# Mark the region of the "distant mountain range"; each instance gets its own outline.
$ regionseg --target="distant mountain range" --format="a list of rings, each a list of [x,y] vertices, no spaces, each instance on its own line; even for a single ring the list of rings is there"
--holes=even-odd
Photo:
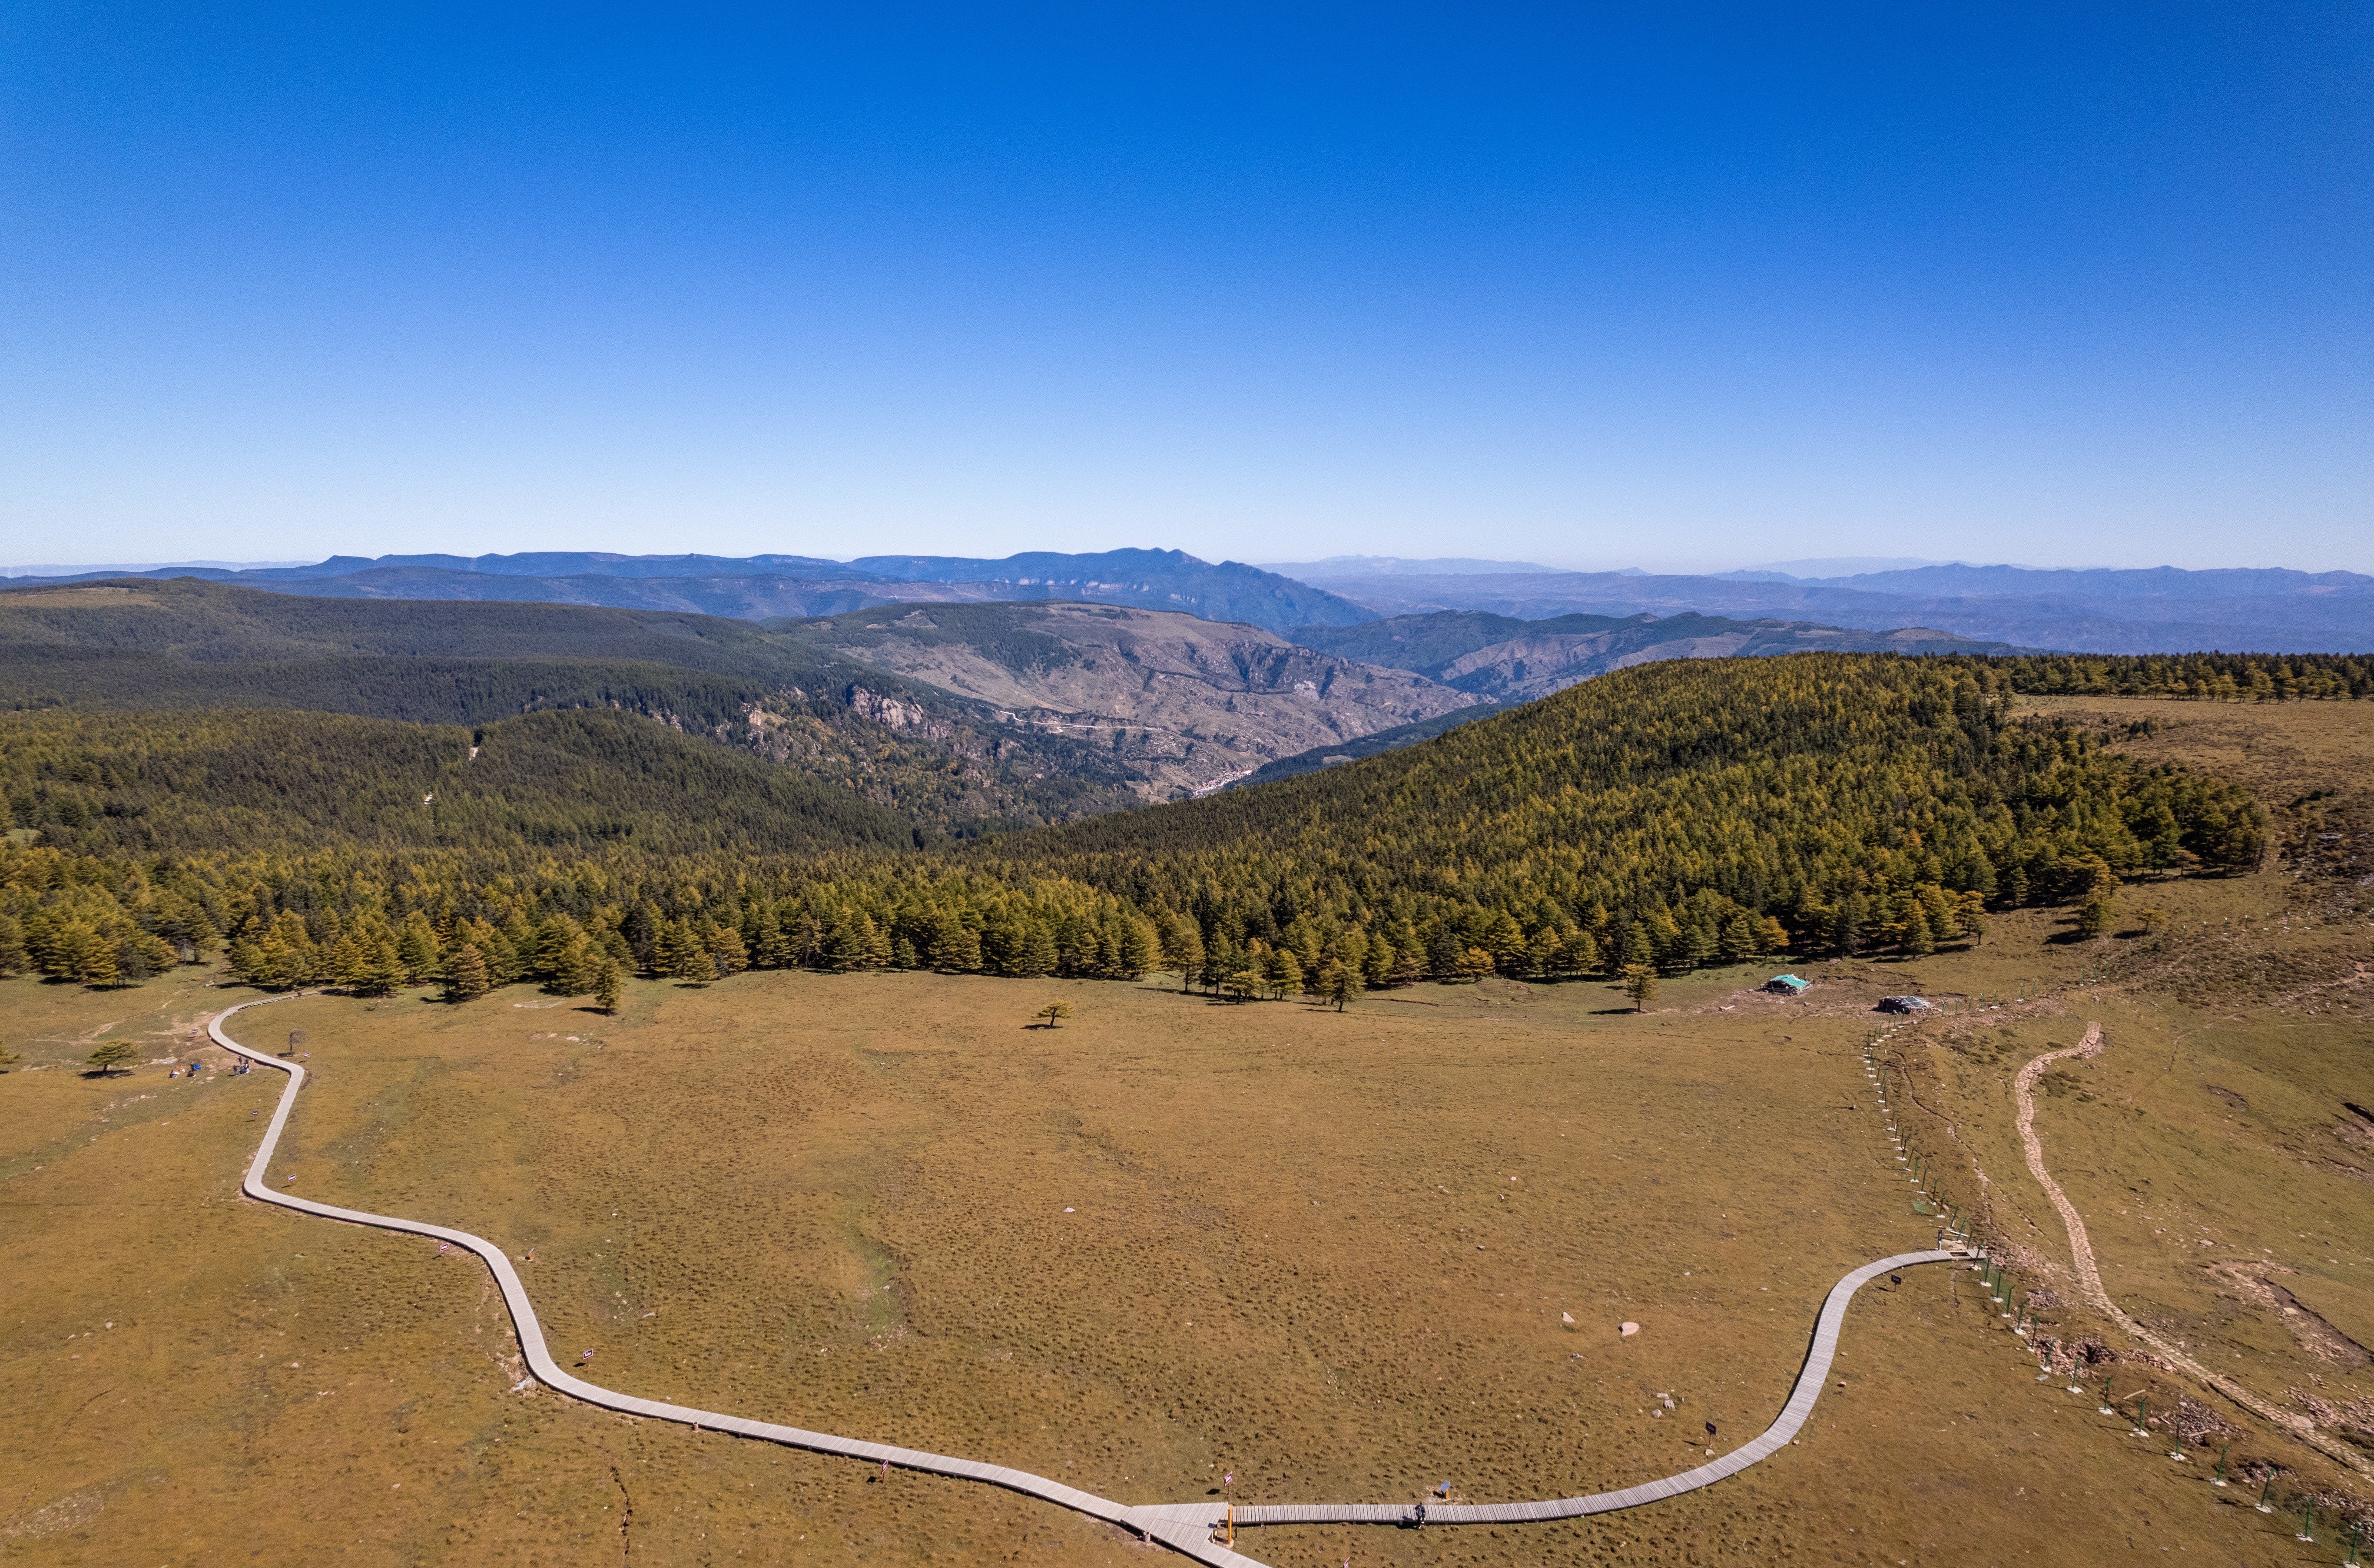
[[[1526,562],[1512,562],[1457,557],[1417,559],[1356,555],[1333,556],[1318,561],[1300,563],[1262,563],[1261,569],[1304,580],[1313,577],[1419,576],[1526,573],[1548,573],[1552,568]]]
[[[1375,618],[1376,613],[1299,581],[1238,563],[1210,564],[1177,550],[1124,549],[1091,554],[1027,553],[1000,560],[926,556],[875,556],[846,563],[798,556],[629,556],[594,552],[553,552],[472,556],[436,555],[335,556],[310,566],[243,568],[175,567],[140,573],[94,571],[44,579],[14,578],[15,584],[93,581],[129,576],[197,579],[279,592],[334,598],[531,602],[690,613],[746,619],[829,614],[890,603],[1075,600],[1183,613],[1211,621],[1244,623],[1280,633],[1295,626],[1344,624]]]
[[[282,592],[332,598],[537,602],[715,615],[748,620],[838,614],[891,603],[1090,602],[1182,614],[1290,635],[1304,627],[1348,626],[1389,617],[1466,610],[1532,622],[1577,614],[1612,619],[1690,614],[1893,633],[1914,627],[1934,636],[2062,650],[2114,653],[2198,651],[2374,652],[2374,579],[2357,573],[2252,569],[2049,570],[2001,565],[1905,564],[1875,558],[1806,559],[1721,575],[1554,571],[1528,563],[1350,556],[1269,568],[1205,561],[1178,550],[1125,549],[1087,554],[1032,552],[999,558],[884,555],[842,561],[790,554],[630,556],[600,552],[336,556],[307,566],[185,567],[11,579],[16,583],[93,581],[126,576],[200,579]],[[1887,566],[1887,569],[1816,576],[1830,568]]]
[[[2349,572],[2309,573],[2274,568],[2189,571],[2169,568],[2137,570],[2044,570],[2005,566],[1943,565],[1801,580],[1778,572],[1721,577],[1627,573],[1376,574],[1314,575],[1309,582],[1389,617],[1468,610],[1534,621],[1577,614],[1600,616],[1698,614],[1775,618],[1872,631],[1911,627],[2036,649],[2110,653],[2199,651],[2353,652],[2374,650],[2374,578]]]

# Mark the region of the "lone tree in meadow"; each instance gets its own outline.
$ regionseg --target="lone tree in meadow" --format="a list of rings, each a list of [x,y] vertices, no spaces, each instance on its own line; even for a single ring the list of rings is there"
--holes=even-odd
[[[112,1075],[117,1070],[134,1059],[137,1049],[130,1040],[113,1039],[102,1043],[90,1053],[87,1059],[90,1067],[103,1076]]]
[[[616,1015],[623,995],[623,977],[621,966],[614,958],[604,962],[597,974],[594,989],[594,1004],[603,1013]]]
[[[1062,1019],[1072,1016],[1073,1011],[1068,1002],[1058,1000],[1051,1002],[1040,1009],[1034,1016],[1043,1022],[1040,1026],[1051,1029],[1056,1028]]]
[[[1622,972],[1622,984],[1625,994],[1632,1000],[1635,1012],[1644,1011],[1646,1006],[1656,999],[1657,988],[1656,975],[1652,967],[1645,964],[1632,964],[1625,966]]]

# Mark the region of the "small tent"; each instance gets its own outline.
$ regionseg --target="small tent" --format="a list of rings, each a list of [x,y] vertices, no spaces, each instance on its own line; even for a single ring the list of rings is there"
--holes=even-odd
[[[1792,974],[1784,974],[1770,977],[1759,989],[1769,993],[1789,996],[1800,995],[1809,989],[1811,983]]]

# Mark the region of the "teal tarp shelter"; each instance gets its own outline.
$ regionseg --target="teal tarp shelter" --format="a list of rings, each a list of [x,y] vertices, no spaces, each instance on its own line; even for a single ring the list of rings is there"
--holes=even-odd
[[[1770,977],[1760,989],[1764,991],[1792,996],[1801,994],[1811,986],[1809,982],[1789,973]]]

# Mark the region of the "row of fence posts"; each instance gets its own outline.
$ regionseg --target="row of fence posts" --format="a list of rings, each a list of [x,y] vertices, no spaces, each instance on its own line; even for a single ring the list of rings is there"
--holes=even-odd
[[[1891,1097],[1894,1075],[1891,1069],[1873,1054],[1875,1045],[1886,1037],[1887,1029],[1868,1032],[1864,1045],[1868,1075],[1875,1081],[1880,1104],[1889,1117],[1889,1134],[1898,1146],[1897,1161],[1908,1164],[1908,1174],[1916,1193],[1914,1211],[1945,1221],[1941,1229],[1950,1235],[1962,1235],[1966,1216],[1950,1209],[1942,1181],[1936,1180],[1924,1153],[1915,1151],[1894,1122]]]

